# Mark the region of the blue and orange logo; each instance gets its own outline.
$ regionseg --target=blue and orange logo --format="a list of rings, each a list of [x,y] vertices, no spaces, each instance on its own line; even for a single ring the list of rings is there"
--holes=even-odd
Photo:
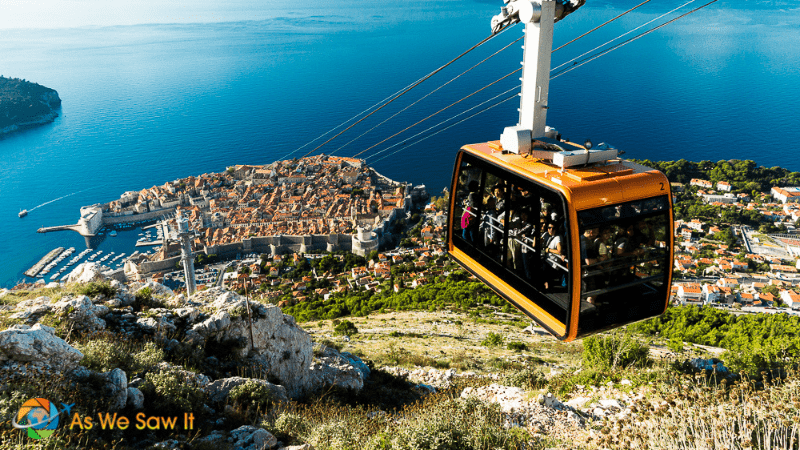
[[[68,415],[74,404],[66,405],[62,403],[62,411],[59,411],[53,403],[46,399],[42,398],[34,398],[25,402],[17,413],[16,419],[12,420],[12,424],[15,428],[22,429],[26,429],[29,437],[35,439],[43,439],[48,437],[54,433],[59,423],[59,416],[62,412]]]

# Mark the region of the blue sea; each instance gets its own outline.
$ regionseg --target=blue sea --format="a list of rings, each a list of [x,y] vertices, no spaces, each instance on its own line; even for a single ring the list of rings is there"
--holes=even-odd
[[[73,232],[36,234],[38,227],[77,223],[80,206],[114,200],[127,190],[137,190],[191,175],[221,171],[233,164],[261,164],[306,154],[330,136],[311,141],[424,76],[490,34],[490,19],[503,3],[485,0],[432,2],[388,0],[375,4],[345,0],[300,6],[295,2],[235,2],[195,16],[189,13],[151,23],[50,28],[0,28],[0,75],[26,79],[57,90],[64,104],[55,122],[0,138],[0,215],[3,224],[0,242],[0,287],[9,287],[24,279],[23,272],[56,246],[86,248],[85,239]],[[633,158],[706,160],[754,159],[758,164],[800,170],[798,99],[800,95],[800,12],[793,2],[743,0],[717,3],[551,81],[549,124],[573,140],[611,143]],[[515,74],[385,143],[380,141],[520,67],[520,42],[421,100],[413,103],[522,35],[519,24],[479,48],[316,152],[350,156],[376,145],[362,156],[381,173],[394,179],[422,183],[436,196],[448,183],[456,150],[463,144],[498,139],[503,128],[517,122],[517,100],[512,100],[420,142],[411,136],[518,85]],[[657,0],[553,54],[554,68],[684,3]],[[556,25],[556,47],[611,18],[639,1],[591,1],[583,8]],[[132,253],[139,229],[92,242],[96,250]],[[674,12],[640,31],[676,16]],[[31,211],[26,218],[16,217],[22,208]],[[702,5],[696,1],[679,12]]]

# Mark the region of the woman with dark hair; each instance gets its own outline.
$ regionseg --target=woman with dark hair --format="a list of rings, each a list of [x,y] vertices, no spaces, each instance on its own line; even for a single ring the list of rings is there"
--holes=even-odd
[[[559,266],[563,264],[564,256],[563,238],[560,234],[560,227],[557,222],[549,221],[547,224],[547,230],[548,236],[543,244],[544,260],[543,269],[545,273],[545,279],[544,288],[550,290],[552,282],[562,271]]]

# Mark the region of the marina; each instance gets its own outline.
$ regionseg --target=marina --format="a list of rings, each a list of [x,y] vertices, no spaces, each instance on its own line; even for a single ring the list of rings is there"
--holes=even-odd
[[[35,265],[31,267],[28,271],[24,272],[25,275],[32,278],[40,274],[44,267],[48,264],[64,251],[64,247],[58,247],[48,253],[43,257]]]

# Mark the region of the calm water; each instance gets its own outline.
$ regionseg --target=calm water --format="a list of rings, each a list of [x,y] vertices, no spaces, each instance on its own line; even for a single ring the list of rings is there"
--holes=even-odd
[[[426,74],[489,34],[489,21],[502,2],[475,1],[411,2],[388,0],[378,11],[349,0],[331,6],[318,5],[312,16],[272,5],[248,15],[259,20],[216,23],[155,24],[44,30],[0,29],[0,74],[34,81],[57,90],[63,101],[61,116],[53,123],[0,139],[0,215],[6,222],[0,242],[0,286],[12,286],[35,261],[56,246],[85,248],[84,239],[72,232],[36,234],[37,227],[77,222],[80,206],[116,199],[123,191],[141,189],[190,175],[220,171],[235,163],[271,163]],[[611,142],[633,158],[711,160],[738,158],[800,170],[800,157],[791,144],[800,140],[795,104],[800,92],[799,12],[776,2],[741,2],[720,3],[552,81],[548,122],[569,138]],[[341,150],[340,146],[523,34],[518,25],[380,113],[323,148],[324,152],[351,156],[518,67],[521,54],[518,44]],[[503,127],[517,122],[516,101],[511,101],[374,164],[378,171],[394,179],[426,184],[434,194],[448,183],[455,149],[466,143],[498,139]],[[680,4],[662,1],[615,23],[554,54],[554,67]],[[639,2],[595,2],[556,25],[556,44],[563,43]],[[129,231],[97,243],[99,250],[131,253],[139,231]],[[514,86],[514,76],[463,103],[470,107]],[[466,109],[459,105],[411,131],[416,132]],[[395,143],[406,133],[367,152],[366,157]],[[16,218],[21,209],[33,210],[25,219]],[[293,154],[299,157],[321,141]]]

